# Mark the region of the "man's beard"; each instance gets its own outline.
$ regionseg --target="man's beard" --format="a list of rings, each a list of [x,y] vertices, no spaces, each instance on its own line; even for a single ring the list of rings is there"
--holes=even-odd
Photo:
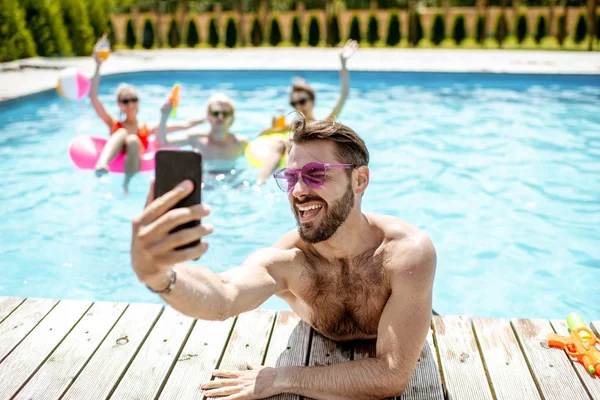
[[[350,214],[354,204],[354,194],[351,185],[348,185],[347,190],[341,198],[333,202],[330,208],[325,206],[326,203],[319,197],[309,197],[301,203],[306,203],[312,201],[322,202],[325,214],[319,226],[315,226],[315,222],[312,221],[304,224],[300,224],[299,213],[297,207],[298,201],[294,205],[294,215],[297,221],[299,236],[305,242],[313,244],[328,240],[346,220]]]

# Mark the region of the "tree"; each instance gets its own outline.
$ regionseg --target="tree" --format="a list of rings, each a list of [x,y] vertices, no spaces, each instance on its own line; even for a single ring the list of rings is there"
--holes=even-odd
[[[26,28],[34,42],[37,52],[41,56],[63,56],[72,55],[73,51],[63,20],[62,12],[59,3],[47,0],[19,0],[20,5],[19,9],[24,13]]]
[[[457,45],[460,45],[467,35],[466,31],[464,15],[460,14],[456,16],[454,23],[452,36]]]
[[[329,19],[327,29],[328,27],[328,34],[327,36],[329,46],[336,46],[340,43],[341,39],[340,35],[338,19],[336,15],[332,15]]]
[[[291,37],[292,43],[294,43],[297,47],[302,41],[302,34],[299,21],[297,16],[296,15],[293,19],[292,24],[292,28]]]
[[[388,33],[386,43],[389,46],[395,46],[399,44],[401,39],[400,23],[398,15],[396,12],[393,12],[390,17],[388,29]]]
[[[71,39],[73,50],[77,56],[88,56],[92,54],[93,48],[95,41],[93,30],[90,24],[87,9],[84,3],[78,0],[62,0],[60,1],[63,14],[63,20],[64,24],[67,29],[68,35]]]
[[[573,38],[575,43],[579,44],[580,43],[584,40],[587,35],[587,29],[588,31],[586,19],[584,14],[581,14],[578,19],[578,21],[576,25],[574,36]]]
[[[251,40],[252,44],[256,47],[261,45],[263,42],[263,35],[261,26],[259,22],[258,18],[254,18],[253,25],[251,31]]]
[[[415,48],[423,38],[423,30],[420,18],[420,15],[417,11],[409,15],[409,43]],[[414,36],[413,38],[411,34],[414,31]]]
[[[154,30],[152,23],[150,19],[146,19],[144,25],[142,41],[142,46],[146,49],[151,49],[154,45],[154,41],[155,37]]]
[[[497,41],[500,48],[502,47],[502,44],[506,37],[507,33],[507,24],[506,19],[504,14],[500,14],[498,17],[496,26],[495,37]]]
[[[117,40],[115,34],[112,22],[113,21],[109,18],[107,26],[108,39],[112,45],[117,44]]]
[[[519,14],[517,18],[516,29],[516,35],[517,41],[520,45],[523,42],[527,34],[528,27],[527,26],[527,22],[526,18],[524,14]]]
[[[546,18],[542,15],[540,15],[538,19],[538,20],[535,37],[534,38],[537,44],[540,44],[542,38],[546,36],[547,34],[546,22]]]
[[[225,44],[227,47],[232,48],[236,46],[237,40],[237,29],[236,24],[233,18],[230,17],[228,20],[226,29],[226,33]]]
[[[369,17],[368,24],[367,36],[367,40],[370,45],[374,45],[379,40],[378,25],[378,21],[375,15],[371,14]]]
[[[188,24],[187,36],[186,40],[187,46],[194,48],[199,42],[199,37],[197,27],[194,18],[190,18]]]
[[[278,22],[276,18],[274,17],[273,16],[271,23],[271,27],[270,32],[269,41],[272,46],[276,46],[282,41],[282,37],[280,27]]]
[[[486,32],[485,28],[486,24],[485,16],[483,15],[479,15],[477,19],[476,28],[476,39],[477,43],[482,44],[485,42],[486,36]]]
[[[26,27],[24,15],[25,13],[19,4],[18,0],[2,0],[0,4],[0,62],[5,62],[23,58],[32,57],[36,55],[36,50],[34,41]]]
[[[106,0],[86,0],[87,8],[90,24],[93,30],[95,38],[98,38],[107,32],[110,13],[110,3]]]
[[[133,24],[133,20],[130,18],[127,23],[126,28],[126,37],[125,42],[126,46],[130,48],[134,48],[137,43],[137,40]]]
[[[217,47],[220,41],[216,19],[214,17],[210,19],[209,26],[208,43],[213,47]]]
[[[177,23],[175,19],[173,18],[170,23],[170,25],[168,33],[168,38],[169,46],[173,48],[175,48],[179,46],[181,42],[181,37]]]
[[[562,47],[564,43],[564,41],[567,35],[566,30],[566,18],[564,14],[563,14],[558,17],[557,24],[557,33],[556,33],[558,44]]]
[[[360,23],[357,15],[354,15],[351,21],[351,25],[350,29],[349,38],[355,40],[360,43],[361,39]]]
[[[310,20],[309,29],[309,35],[308,44],[313,47],[318,45],[320,41],[320,30],[318,22],[316,17],[312,16]]]
[[[445,24],[444,19],[442,15],[438,13],[435,16],[433,26],[432,24],[431,40],[436,46],[440,44],[445,38]]]

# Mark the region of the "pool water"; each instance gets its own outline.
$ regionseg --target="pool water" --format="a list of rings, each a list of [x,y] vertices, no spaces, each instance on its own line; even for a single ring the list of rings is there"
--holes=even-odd
[[[574,76],[352,72],[350,97],[338,121],[353,127],[365,140],[371,152],[371,181],[363,201],[363,210],[397,216],[413,223],[430,235],[437,249],[438,263],[434,291],[434,309],[443,314],[462,314],[494,317],[563,318],[571,311],[579,311],[587,320],[600,319],[600,138],[600,76]],[[142,210],[152,173],[139,174],[133,179],[128,197],[121,192],[122,176],[114,175],[98,180],[91,171],[76,170],[67,154],[67,145],[77,135],[107,136],[107,130],[95,114],[88,99],[68,103],[52,92],[0,104],[0,295],[150,302],[162,301],[137,282],[130,265],[131,220]],[[339,78],[337,72],[198,71],[129,74],[102,78],[100,98],[111,113],[118,114],[113,92],[123,80],[139,87],[141,120],[158,121],[160,105],[176,79],[182,84],[182,98],[176,120],[204,117],[206,99],[217,90],[233,97],[237,107],[233,131],[253,138],[270,123],[271,114],[279,104],[290,112],[287,95],[294,76],[302,76],[317,89],[316,116],[326,117],[339,96]],[[259,192],[243,185],[258,175],[241,160],[233,180],[216,181],[203,194],[203,201],[212,205],[213,213],[207,220],[216,226],[209,240],[211,249],[198,263],[219,272],[240,264],[251,251],[271,244],[296,225],[285,196],[272,182]],[[263,304],[263,308],[288,309],[285,303],[274,297]]]

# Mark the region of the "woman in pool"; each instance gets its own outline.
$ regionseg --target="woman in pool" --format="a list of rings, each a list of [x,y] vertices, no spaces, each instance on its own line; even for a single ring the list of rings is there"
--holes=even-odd
[[[315,120],[313,113],[315,102],[315,91],[305,80],[299,80],[293,84],[290,96],[290,105],[304,116],[307,121]],[[326,120],[335,120],[339,115],[344,105],[349,93],[349,74],[346,65],[347,60],[353,55],[358,48],[358,43],[350,38],[340,52],[341,67],[340,71],[341,85],[341,93],[336,105]],[[273,139],[269,150],[269,154],[266,158],[259,172],[258,185],[264,183],[278,167],[282,157],[285,153],[286,143],[285,139]],[[277,132],[284,132],[290,130],[290,125],[286,124],[284,128],[275,129],[271,128],[265,130],[261,134]]]
[[[123,184],[123,190],[127,193],[130,180],[139,170],[141,165],[141,156],[148,145],[149,136],[157,132],[158,124],[140,123],[137,118],[139,107],[139,97],[134,86],[127,84],[122,84],[117,88],[116,97],[120,112],[119,119],[107,112],[98,97],[98,91],[100,79],[100,67],[104,60],[100,57],[95,49],[94,56],[96,67],[89,96],[97,115],[102,119],[109,129],[110,137],[102,151],[95,167],[96,176],[102,176],[108,172],[108,165],[120,152],[125,151],[125,161],[124,166],[125,178]],[[205,119],[184,122],[167,127],[168,131],[174,131],[189,128],[205,121]]]

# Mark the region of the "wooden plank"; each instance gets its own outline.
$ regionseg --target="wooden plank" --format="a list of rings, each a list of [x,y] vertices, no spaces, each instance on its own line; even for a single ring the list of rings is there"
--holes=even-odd
[[[6,357],[23,339],[48,313],[58,302],[58,300],[50,299],[46,299],[28,298],[21,305],[0,324],[0,362],[2,362]]]
[[[149,304],[135,303],[129,305],[122,316],[72,385],[61,399],[70,399],[103,400],[108,398],[143,342],[163,309],[162,305],[156,304]]]
[[[210,380],[213,372],[216,368],[220,359],[224,352],[235,319],[231,318],[224,321],[209,321],[197,320],[189,337],[160,395],[160,400],[176,400],[180,399],[201,400],[204,392],[199,388],[201,384]]]
[[[310,325],[303,321],[298,315],[291,311],[280,311],[277,316],[267,351],[264,365],[272,367],[295,366],[304,366],[307,361],[310,337]],[[272,399],[285,400],[299,400],[301,396],[289,393],[272,397]]]
[[[156,398],[169,372],[176,361],[183,346],[184,342],[191,330],[194,319],[180,313],[168,306],[162,314],[122,379],[111,397],[118,399],[151,399]]]
[[[358,340],[354,341],[354,343],[352,359],[357,360],[376,357],[376,340],[375,339],[371,340]],[[393,400],[396,398],[395,397],[383,399],[386,400]]]
[[[597,375],[593,377],[582,364],[575,359],[572,360],[565,352],[565,356],[571,361],[576,372],[579,376],[582,382],[587,389],[588,393],[591,394],[592,399],[600,399],[600,380]],[[556,333],[563,336],[570,337],[569,330],[565,320],[553,320],[551,323]]]
[[[18,297],[0,297],[0,323],[18,307],[25,299]]]
[[[309,366],[319,366],[332,365],[348,361],[352,359],[355,342],[351,341],[345,342],[336,342],[325,337],[318,332],[312,329],[312,341],[309,358]],[[371,346],[373,345],[360,340],[357,344],[365,346]],[[364,349],[358,350],[363,354],[367,353],[370,351]]]
[[[504,399],[541,399],[540,395],[525,359],[520,349],[519,344],[510,324],[510,321],[505,319],[473,318],[472,322],[477,340],[478,340],[483,358],[493,390],[497,398]]]
[[[127,303],[96,302],[77,324],[64,340],[14,399],[58,399],[73,381],[85,364],[95,351],[127,307]]]
[[[513,319],[512,324],[527,360],[530,369],[544,398],[548,400],[555,399],[586,399],[590,398],[565,354],[555,349],[547,349],[547,335],[554,332],[548,320],[536,319]]]
[[[453,399],[492,399],[492,395],[471,325],[467,317],[463,316],[434,316],[433,321],[435,338],[438,346],[441,368],[448,398]]]
[[[262,364],[267,348],[269,338],[275,317],[275,311],[258,309],[241,314],[238,316],[229,341],[222,359],[218,367],[219,370],[247,370],[247,363]]]
[[[15,394],[53,351],[93,303],[89,301],[69,300],[62,300],[36,327],[4,361],[0,366],[0,398],[9,398]]]

